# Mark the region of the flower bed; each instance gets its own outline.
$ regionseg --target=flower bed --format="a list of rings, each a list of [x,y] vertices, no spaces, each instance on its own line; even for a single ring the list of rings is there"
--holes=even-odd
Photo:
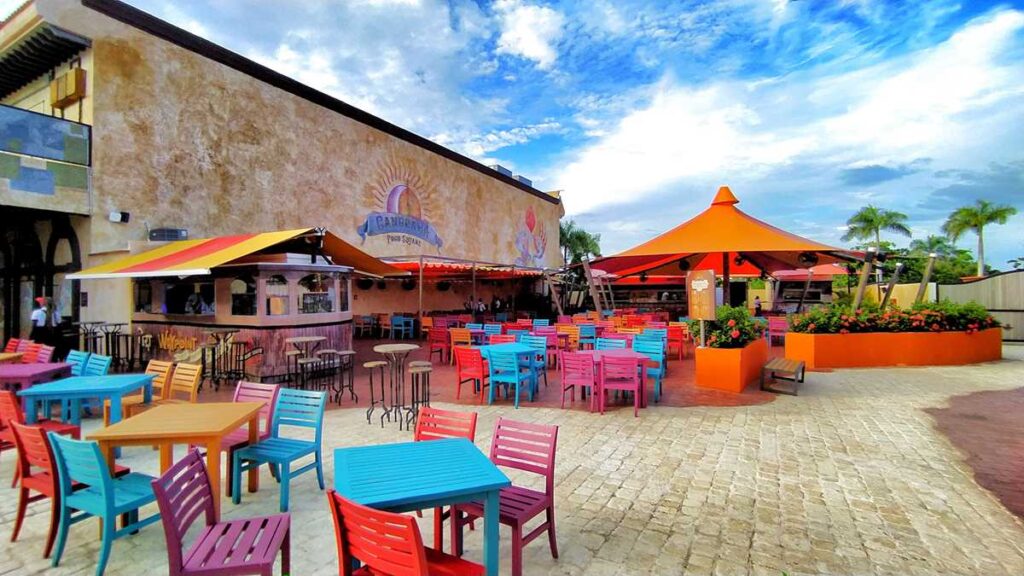
[[[743,307],[720,306],[716,311],[717,320],[705,322],[706,346],[696,348],[695,357],[697,386],[739,393],[749,384],[759,378],[761,369],[767,360],[767,344],[763,337],[764,326],[752,319],[748,310]],[[690,332],[699,338],[701,321],[690,321]]]

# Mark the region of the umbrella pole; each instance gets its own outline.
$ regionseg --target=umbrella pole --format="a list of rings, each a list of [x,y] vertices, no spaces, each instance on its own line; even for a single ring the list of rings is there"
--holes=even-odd
[[[857,310],[860,306],[863,300],[868,281],[872,271],[872,267],[876,253],[876,249],[869,246],[861,273],[856,294],[853,303],[853,309]]]
[[[729,253],[725,252],[722,257],[723,259],[723,305],[731,306],[731,297],[730,282],[731,282],[729,262]]]
[[[915,304],[923,301],[932,272],[937,255],[936,253],[931,253],[928,260],[915,298]]]

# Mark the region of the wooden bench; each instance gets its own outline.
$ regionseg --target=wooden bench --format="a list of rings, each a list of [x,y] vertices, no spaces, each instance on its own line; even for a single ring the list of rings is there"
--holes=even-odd
[[[771,360],[762,368],[760,390],[797,396],[799,385],[804,382],[805,368],[805,362],[798,360],[779,357]],[[772,386],[769,381],[773,383],[779,380],[785,380],[792,382],[792,386]]]

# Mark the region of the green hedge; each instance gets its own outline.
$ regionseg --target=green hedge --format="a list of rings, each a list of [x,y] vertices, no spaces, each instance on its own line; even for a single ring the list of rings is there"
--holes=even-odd
[[[924,332],[963,331],[970,333],[1000,325],[983,306],[973,302],[964,304],[943,301],[938,303],[920,303],[907,310],[891,307],[880,309],[875,304],[864,304],[855,311],[849,306],[838,305],[821,307],[790,318],[790,328],[792,332],[805,333],[837,334],[875,332]]]

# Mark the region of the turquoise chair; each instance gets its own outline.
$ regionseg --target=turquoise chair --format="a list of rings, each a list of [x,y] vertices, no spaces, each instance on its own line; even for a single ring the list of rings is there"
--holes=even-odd
[[[544,326],[549,326],[549,320],[547,319],[534,319],[533,322],[533,327]]]
[[[529,331],[522,329],[510,329],[506,331],[506,334],[515,336],[518,343],[524,336],[529,336]]]
[[[663,342],[659,339],[655,338],[651,339],[635,338],[633,341],[633,350],[645,355],[653,361],[657,363],[657,367],[648,365],[646,368],[648,378],[653,378],[655,382],[655,402],[660,402],[661,385],[665,375],[665,355]]]
[[[596,326],[592,324],[579,324],[579,343],[581,348],[585,345],[589,345],[591,349],[594,348],[596,344],[597,333],[596,330]]]
[[[475,330],[482,330],[484,329],[484,325],[480,323],[467,323],[465,327],[466,329]]]
[[[53,451],[59,479],[59,526],[56,549],[51,562],[53,568],[58,566],[64,551],[70,526],[92,517],[101,518],[102,543],[95,575],[101,576],[104,572],[114,540],[137,532],[143,528],[160,520],[159,512],[139,521],[139,508],[156,502],[151,484],[156,478],[144,474],[133,472],[113,478],[97,444],[91,441],[81,441],[63,437],[51,432],[49,438]],[[116,529],[116,519],[123,514],[125,518],[120,529]]]
[[[87,359],[81,370],[81,374],[74,374],[74,367],[72,374],[74,376],[104,376],[108,374],[112,363],[112,357],[96,354],[88,354]],[[101,407],[97,399],[90,399],[85,402],[83,407],[86,414],[90,416],[101,411]],[[71,409],[71,401],[63,401],[62,413],[64,421],[70,421]]]
[[[663,342],[667,342],[668,332],[667,328],[645,328],[640,336],[651,336],[660,338]]]
[[[494,391],[498,384],[504,385],[506,390],[506,397],[508,396],[509,386],[514,386],[515,394],[514,407],[518,409],[522,381],[527,382],[528,398],[533,401],[537,386],[536,374],[530,366],[520,364],[518,354],[512,351],[492,350],[488,356],[490,385],[488,395],[488,404],[492,404],[494,399]]]
[[[281,512],[287,512],[289,505],[290,478],[315,469],[320,490],[324,489],[321,451],[323,419],[327,393],[322,392],[282,388],[279,393],[274,410],[270,437],[255,444],[236,450],[232,460],[232,497],[235,504],[240,503],[242,473],[254,469],[258,470],[262,464],[269,464],[281,487],[279,508]],[[282,426],[289,426],[311,428],[315,430],[315,439],[311,441],[284,437],[280,434]],[[292,461],[312,455],[315,460],[294,471],[290,468]]]
[[[535,381],[539,381],[539,379],[542,375],[545,381],[545,386],[548,386],[547,373],[548,338],[545,336],[538,336],[526,335],[519,338],[519,342],[527,346],[536,351],[536,354],[531,354],[527,364],[522,364],[523,367],[528,367],[534,374]]]
[[[82,376],[91,354],[90,353],[77,350],[70,350],[64,362],[71,364],[71,376]]]
[[[596,338],[595,350],[603,350],[626,349],[626,340],[622,339],[608,338]]]
[[[494,335],[498,335],[502,334],[502,328],[501,324],[495,323],[488,323],[483,325],[483,330],[486,336]]]

